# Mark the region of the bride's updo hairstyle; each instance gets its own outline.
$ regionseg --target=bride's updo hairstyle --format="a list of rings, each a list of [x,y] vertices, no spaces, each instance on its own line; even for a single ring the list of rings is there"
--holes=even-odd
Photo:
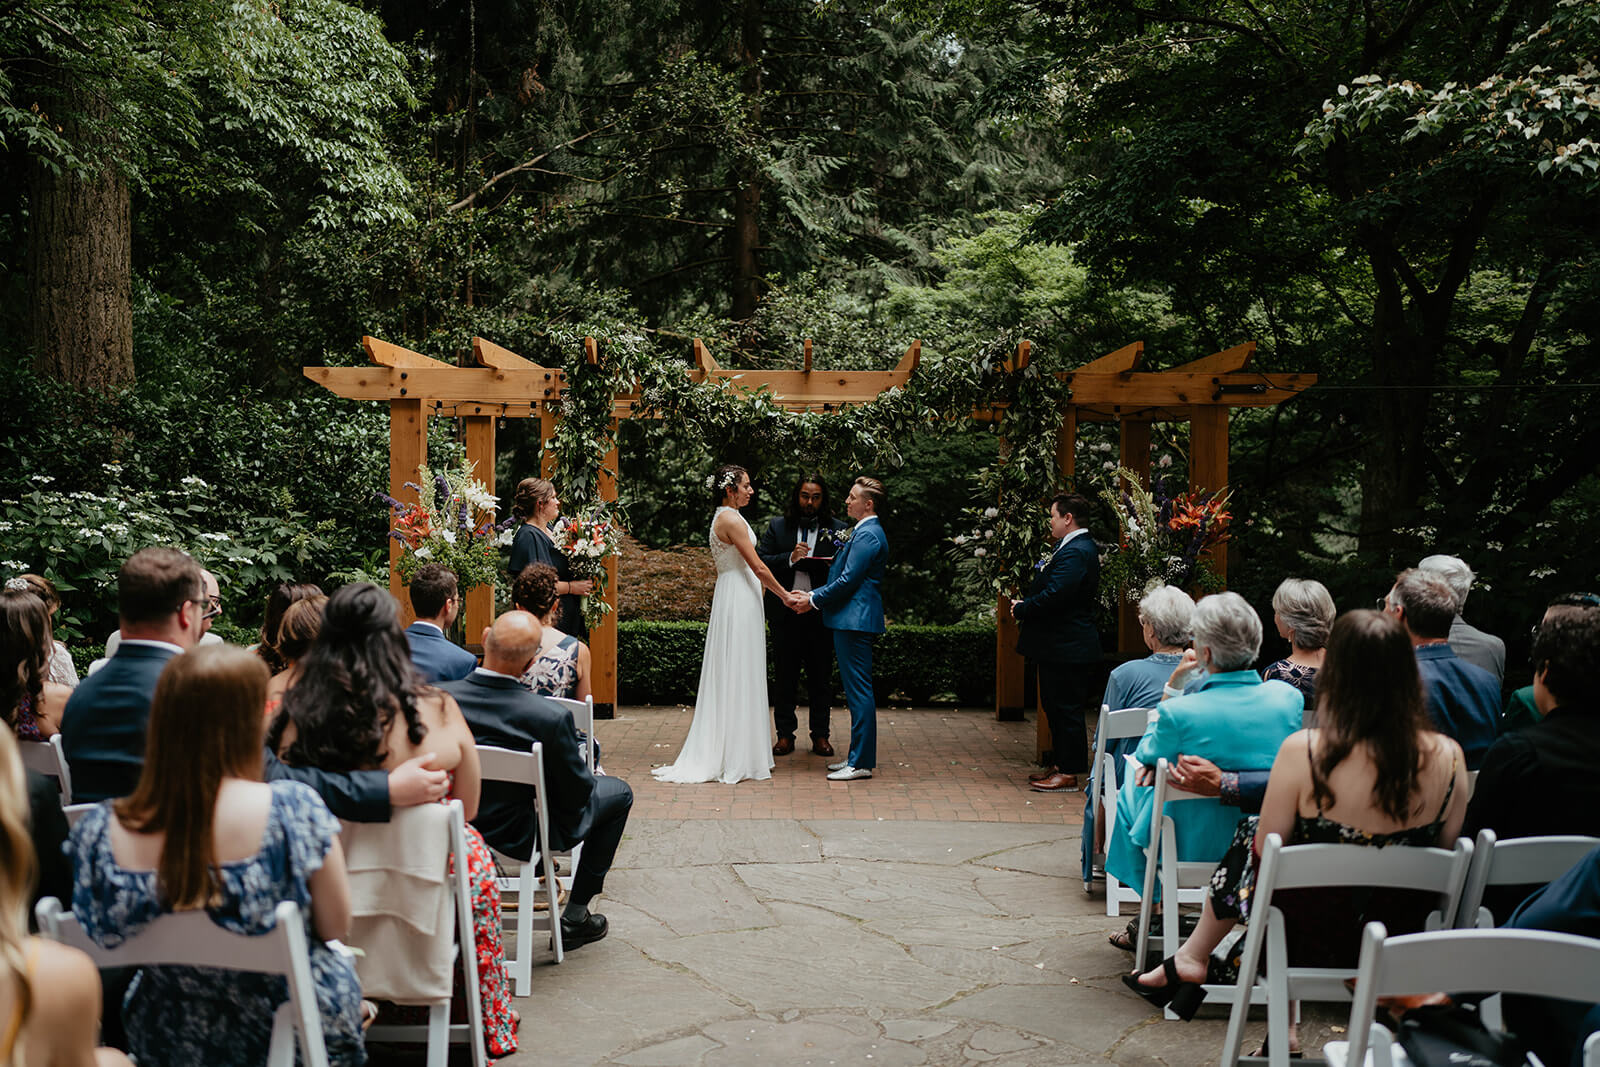
[[[728,464],[718,467],[705,483],[710,493],[712,512],[725,505],[727,491],[738,484],[741,476],[749,474],[746,469],[739,465]]]
[[[554,496],[556,491],[552,482],[543,478],[532,477],[522,479],[518,484],[515,491],[511,511],[516,518],[527,520],[533,518],[543,504]]]
[[[417,701],[424,687],[415,672],[399,622],[397,604],[388,591],[370,583],[357,583],[340,588],[326,601],[320,633],[303,660],[300,680],[288,690],[268,732],[268,745],[292,765],[310,766],[335,772],[380,767],[385,757],[384,737],[396,714],[404,715],[411,744],[419,744],[427,730],[420,719]],[[280,743],[284,729],[291,720],[296,728],[295,741],[284,751]]]

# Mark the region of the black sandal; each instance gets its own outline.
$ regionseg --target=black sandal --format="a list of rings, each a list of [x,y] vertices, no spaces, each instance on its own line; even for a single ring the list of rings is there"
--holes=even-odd
[[[1160,964],[1167,983],[1160,987],[1148,987],[1139,982],[1140,975],[1136,973],[1122,976],[1123,983],[1153,1006],[1159,1008],[1169,1007],[1184,1021],[1191,1021],[1207,994],[1202,984],[1182,980],[1177,973],[1174,957],[1168,957]]]

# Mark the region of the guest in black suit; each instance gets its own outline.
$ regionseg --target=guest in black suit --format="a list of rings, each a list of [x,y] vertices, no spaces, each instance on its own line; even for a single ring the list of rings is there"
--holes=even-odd
[[[451,569],[440,564],[426,564],[416,570],[407,589],[417,619],[405,631],[410,657],[423,681],[429,684],[465,678],[477,665],[477,657],[450,640],[446,634],[460,612],[460,596],[457,576]]]
[[[771,634],[775,684],[771,691],[777,740],[772,750],[775,757],[793,753],[798,722],[796,710],[801,668],[805,670],[809,703],[809,729],[814,753],[828,758],[836,754],[829,740],[834,641],[819,612],[796,613],[768,590],[763,598]],[[785,514],[772,517],[758,543],[757,553],[784,589],[808,591],[827,582],[827,566],[801,565],[799,561],[808,557],[832,558],[836,547],[831,536],[846,525],[833,517],[825,484],[819,475],[806,475],[797,483]]]
[[[465,679],[441,685],[456,700],[478,743],[526,752],[535,741],[542,744],[547,795],[544,799],[553,850],[565,850],[581,842],[584,846],[562,918],[562,937],[568,948],[604,938],[608,928],[605,916],[589,911],[588,906],[601,891],[624,831],[634,796],[628,784],[614,777],[592,775],[580,750],[578,734],[570,712],[523,687],[520,680],[539,650],[543,632],[539,621],[525,611],[504,613],[484,634],[484,664]],[[474,825],[493,848],[519,859],[531,860],[536,842],[535,812],[531,787],[485,781]]]
[[[561,599],[561,611],[557,626],[562,632],[587,642],[589,636],[581,607],[581,598],[593,591],[593,580],[573,580],[569,557],[556,549],[548,526],[560,515],[561,503],[552,482],[542,478],[524,478],[516,487],[512,511],[521,520],[512,542],[509,571],[513,579],[532,563],[543,563],[557,571],[557,591]]]
[[[176,549],[156,547],[138,551],[124,563],[118,575],[119,647],[104,667],[83,680],[70,699],[64,712],[61,733],[72,776],[73,802],[95,802],[132,793],[141,775],[150,702],[159,676],[169,660],[194,646],[202,635],[202,621],[210,608],[200,568],[190,556]]]
[[[1039,699],[1050,728],[1054,765],[1028,779],[1031,789],[1045,793],[1073,789],[1078,785],[1077,775],[1087,770],[1088,754],[1083,707],[1090,699],[1089,689],[1102,654],[1094,617],[1099,577],[1098,547],[1083,525],[1090,512],[1089,500],[1078,494],[1057,495],[1050,504],[1051,538],[1060,540],[1050,557],[1036,569],[1026,597],[1010,603],[1010,611],[1020,626],[1017,650],[1038,672]]]

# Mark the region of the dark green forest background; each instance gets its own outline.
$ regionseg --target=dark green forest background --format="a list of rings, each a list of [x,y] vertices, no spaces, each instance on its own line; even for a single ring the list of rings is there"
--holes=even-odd
[[[385,555],[386,412],[311,388],[301,365],[360,363],[363,333],[459,362],[479,334],[546,365],[574,358],[568,339],[588,333],[687,363],[695,335],[727,366],[794,366],[808,336],[820,367],[886,368],[918,337],[930,358],[960,358],[1026,336],[1041,367],[1064,370],[1141,338],[1152,370],[1255,339],[1257,369],[1317,372],[1320,386],[1282,407],[1234,418],[1232,583],[1261,607],[1284,575],[1321,578],[1342,606],[1368,606],[1396,570],[1435,550],[1462,554],[1482,575],[1467,616],[1518,646],[1550,594],[1600,585],[1596,329],[1600,314],[1600,96],[1596,2],[1140,0],[723,2],[212,0],[21,1],[0,7],[0,499],[0,558],[59,576],[69,588],[66,628],[109,629],[108,568],[141,537],[173,537],[200,550],[230,584],[229,623],[251,625],[268,582],[292,574],[316,580],[379,568]],[[946,550],[998,441],[976,425],[930,427],[885,476],[895,497],[890,603],[899,622],[953,622],[991,608]],[[701,540],[707,515],[700,479],[724,457],[748,462],[766,491],[752,511],[770,514],[810,457],[767,454],[762,441],[669,421],[625,425],[620,482],[632,532],[653,546]],[[513,419],[501,433],[501,485],[538,469],[535,427]],[[1088,429],[1078,461],[1080,488],[1093,494],[1116,452],[1108,429]],[[1183,428],[1159,428],[1156,454],[1185,467]],[[448,453],[456,428],[436,420],[433,449]]]

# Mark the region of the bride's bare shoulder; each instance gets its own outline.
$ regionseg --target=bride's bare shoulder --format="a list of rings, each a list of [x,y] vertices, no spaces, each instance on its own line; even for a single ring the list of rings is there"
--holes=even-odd
[[[718,539],[726,543],[733,543],[735,534],[743,523],[742,518],[737,511],[731,508],[723,508],[718,510],[713,520],[712,531]]]

